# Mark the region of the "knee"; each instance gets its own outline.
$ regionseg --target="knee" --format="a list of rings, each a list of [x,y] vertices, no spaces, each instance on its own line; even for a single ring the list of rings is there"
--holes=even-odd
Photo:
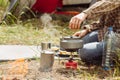
[[[78,50],[81,60],[86,63],[97,64],[101,64],[102,58],[102,49],[100,45],[100,43],[99,45],[96,41],[96,43],[92,43],[86,44],[84,45],[83,49],[79,49],[79,52]]]

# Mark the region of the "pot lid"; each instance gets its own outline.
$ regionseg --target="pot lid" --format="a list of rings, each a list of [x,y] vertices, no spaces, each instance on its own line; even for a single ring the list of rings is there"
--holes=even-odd
[[[73,36],[67,36],[63,37],[63,39],[68,40],[79,40],[80,38],[81,37]]]

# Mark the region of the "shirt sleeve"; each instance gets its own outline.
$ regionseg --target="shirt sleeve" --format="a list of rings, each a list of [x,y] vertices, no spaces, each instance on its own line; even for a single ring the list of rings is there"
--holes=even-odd
[[[106,15],[107,16],[111,15],[109,14],[112,10],[114,13],[114,9],[115,11],[118,7],[119,9],[120,4],[120,0],[102,0],[100,1],[99,1],[94,4],[90,7],[84,11],[83,12],[87,14],[88,14],[87,19],[88,20],[94,20],[99,17],[99,23],[93,23],[89,26],[85,26],[82,28],[87,29],[89,30],[89,32],[100,29],[100,28],[104,27]],[[112,16],[113,17],[116,15]],[[112,20],[111,18],[110,20]]]
[[[120,0],[102,0],[97,2],[87,9],[83,11],[84,13],[88,14],[87,20],[88,19],[94,19],[108,13],[109,12],[120,6]]]

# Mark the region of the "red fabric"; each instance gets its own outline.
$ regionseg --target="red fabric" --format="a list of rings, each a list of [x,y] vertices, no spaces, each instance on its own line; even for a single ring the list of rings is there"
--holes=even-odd
[[[46,13],[50,13],[56,10],[57,7],[62,7],[62,0],[37,0],[35,4],[32,6],[32,10],[36,12]]]
[[[63,0],[58,0],[58,7],[60,7],[60,9],[63,5]]]

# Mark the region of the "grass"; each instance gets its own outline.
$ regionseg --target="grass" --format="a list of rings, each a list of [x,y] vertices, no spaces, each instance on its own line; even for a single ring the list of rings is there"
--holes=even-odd
[[[4,44],[6,45],[10,44],[15,45],[13,44],[22,45],[38,45],[43,41],[51,41],[55,44],[59,45],[59,41],[60,35],[58,36],[53,36],[52,38],[47,34],[46,34],[41,26],[42,26],[39,20],[40,19],[30,19],[32,20],[28,20],[28,21],[17,24],[9,25],[5,25],[5,24],[0,26],[0,44]],[[96,67],[92,69],[93,68],[89,69],[82,69],[78,70],[80,75],[79,74],[80,79],[87,80],[104,80],[102,79],[107,80],[120,80],[120,69],[117,65],[116,68],[113,69],[115,70],[105,71],[100,67],[96,66]],[[65,23],[60,21],[53,21],[53,23],[55,27],[55,29],[59,31],[65,35],[70,35],[74,33],[67,28],[68,24],[69,23]],[[120,54],[120,51],[116,52],[119,54]],[[60,24],[61,22],[61,26]]]
[[[7,6],[9,4],[8,0],[0,0],[0,23],[2,19]]]
[[[8,4],[8,0],[0,0],[0,6],[2,7],[6,7]]]
[[[20,25],[16,24],[11,26],[6,25],[0,26],[0,35],[1,33],[0,38],[0,44],[14,44],[29,45],[37,45],[41,43],[43,41],[52,41],[56,43],[58,43],[60,36],[56,37],[53,37],[52,39],[52,37],[47,34],[46,33],[43,29],[39,29],[38,26],[36,29],[35,25],[31,24],[32,23],[28,23],[23,25],[22,24],[18,24]],[[59,27],[59,28],[56,29],[59,30],[61,30],[59,29],[63,30],[63,27]],[[51,39],[49,38],[51,37]]]
[[[45,32],[39,19],[32,19],[28,20],[24,22],[18,22],[17,24],[9,25],[5,24],[5,23],[1,25],[0,26],[0,44],[3,45],[9,45],[7,44],[16,45],[39,45],[41,42],[46,41],[50,41],[55,44],[58,45],[59,45],[59,41],[61,36],[60,34],[55,36],[49,36],[51,35],[47,34],[47,31]],[[105,78],[105,80],[120,80],[120,70],[118,66],[115,66],[117,67],[113,70],[108,72],[106,71],[104,71],[99,67],[93,69],[87,70],[80,70],[80,78],[85,78],[82,80],[101,80]],[[56,20],[52,22],[54,24],[55,28],[55,29],[59,31],[59,33],[62,33],[62,35],[71,35],[75,32],[77,31],[73,31],[69,30],[67,26],[68,26],[68,22],[65,20],[63,20],[67,22],[61,22],[60,20]],[[0,0],[0,5],[2,10],[0,10],[0,15],[4,13],[3,12],[4,8],[2,7],[7,7],[4,5],[8,4],[4,1],[6,0]],[[120,51],[116,52],[119,54],[120,54]],[[60,18],[62,18],[61,16]],[[4,4],[1,4],[2,3]]]

